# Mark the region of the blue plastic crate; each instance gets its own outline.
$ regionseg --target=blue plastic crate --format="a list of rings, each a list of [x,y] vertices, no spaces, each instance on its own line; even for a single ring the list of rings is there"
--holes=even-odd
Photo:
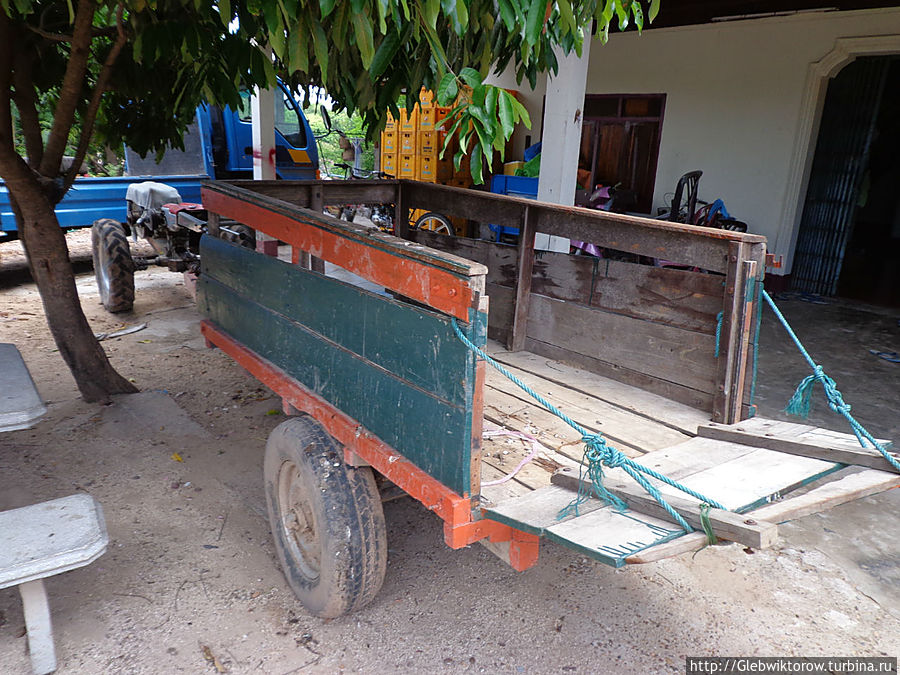
[[[511,176],[505,175],[494,175],[491,180],[491,193],[533,199],[537,199],[538,187],[538,177]],[[519,228],[490,224],[489,227],[497,236],[504,235],[518,236]]]

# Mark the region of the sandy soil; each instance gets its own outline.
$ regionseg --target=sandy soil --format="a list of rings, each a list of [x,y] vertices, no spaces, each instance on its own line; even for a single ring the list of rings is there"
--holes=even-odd
[[[390,560],[385,585],[373,604],[354,615],[327,622],[307,616],[291,594],[277,565],[267,523],[261,477],[262,451],[268,432],[284,419],[277,399],[220,352],[206,349],[198,330],[198,317],[180,276],[156,267],[137,273],[137,302],[133,314],[113,316],[101,309],[91,274],[77,276],[85,312],[98,333],[145,322],[145,330],[103,342],[116,368],[143,390],[104,407],[83,403],[50,338],[35,287],[23,281],[14,244],[0,244],[0,341],[18,344],[50,412],[33,429],[0,435],[0,510],[87,490],[103,504],[110,536],[108,553],[90,566],[47,580],[61,673],[511,672],[682,673],[687,655],[900,655],[900,544],[896,536],[900,491],[873,497],[785,526],[783,542],[773,550],[750,553],[735,545],[711,547],[697,554],[617,571],[551,544],[543,545],[539,564],[525,573],[515,573],[479,545],[455,552],[443,545],[441,522],[409,498],[386,504]],[[835,362],[839,384],[877,434],[897,437],[900,366],[872,357],[867,350],[900,351],[895,314],[793,301],[784,304]],[[776,414],[803,373],[771,322],[765,323],[760,393],[763,414]],[[16,590],[0,590],[0,673],[29,673],[21,607]],[[85,232],[72,241],[76,259],[85,259]],[[820,333],[812,330],[812,316],[828,317]]]

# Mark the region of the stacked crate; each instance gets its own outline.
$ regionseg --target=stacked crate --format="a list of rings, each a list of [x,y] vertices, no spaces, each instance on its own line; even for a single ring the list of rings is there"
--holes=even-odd
[[[454,178],[452,157],[455,150],[450,147],[442,160],[439,156],[444,142],[445,132],[440,126],[451,108],[436,107],[432,91],[423,90],[420,94],[420,102],[409,114],[405,108],[400,108],[400,119],[396,120],[388,112],[388,121],[381,137],[381,170],[394,176],[427,182],[449,184]]]

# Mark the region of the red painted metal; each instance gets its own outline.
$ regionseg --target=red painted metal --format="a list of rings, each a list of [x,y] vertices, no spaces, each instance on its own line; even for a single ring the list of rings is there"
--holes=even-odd
[[[539,537],[533,534],[520,531],[509,526],[492,520],[482,519],[454,526],[449,523],[445,523],[445,542],[452,548],[457,549],[462,548],[483,539],[487,539],[493,543],[500,543],[509,542],[509,561],[511,566],[518,571],[524,571],[536,563],[539,553]]]
[[[261,232],[339,266],[366,279],[421,302],[464,321],[470,321],[469,310],[474,304],[476,295],[467,281],[444,270],[428,266],[419,261],[388,252],[327,230],[313,220],[305,221],[299,216],[289,216],[243,200],[203,188],[202,195],[204,206],[210,211],[246,224]]]

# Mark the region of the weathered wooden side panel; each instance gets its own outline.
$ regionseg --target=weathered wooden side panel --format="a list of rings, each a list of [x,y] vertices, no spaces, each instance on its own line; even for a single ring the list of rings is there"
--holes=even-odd
[[[447,316],[380,296],[211,237],[205,237],[200,245],[204,269],[198,282],[198,307],[216,326],[351,417],[426,472],[461,495],[469,495],[474,487],[471,466],[476,370],[475,358],[459,343]],[[468,337],[478,344],[485,344],[484,321],[470,324]]]
[[[718,312],[722,310],[725,276],[662,268],[621,261],[538,251],[535,256],[524,347],[530,351],[568,362],[672,398],[684,403],[710,409],[716,389],[715,336]],[[514,246],[416,231],[410,235],[420,243],[480,262],[488,267],[486,291],[491,299],[489,337],[506,342],[513,323],[513,311],[517,272],[517,252]]]
[[[589,256],[579,256],[547,251],[535,251],[531,292],[559,300],[563,300],[692,331],[714,334],[718,312],[722,310],[725,276],[665,268]],[[487,282],[511,288],[516,288],[517,254],[516,246],[420,231],[410,233],[410,240],[484,264],[488,267]],[[497,304],[492,295],[492,314]]]

